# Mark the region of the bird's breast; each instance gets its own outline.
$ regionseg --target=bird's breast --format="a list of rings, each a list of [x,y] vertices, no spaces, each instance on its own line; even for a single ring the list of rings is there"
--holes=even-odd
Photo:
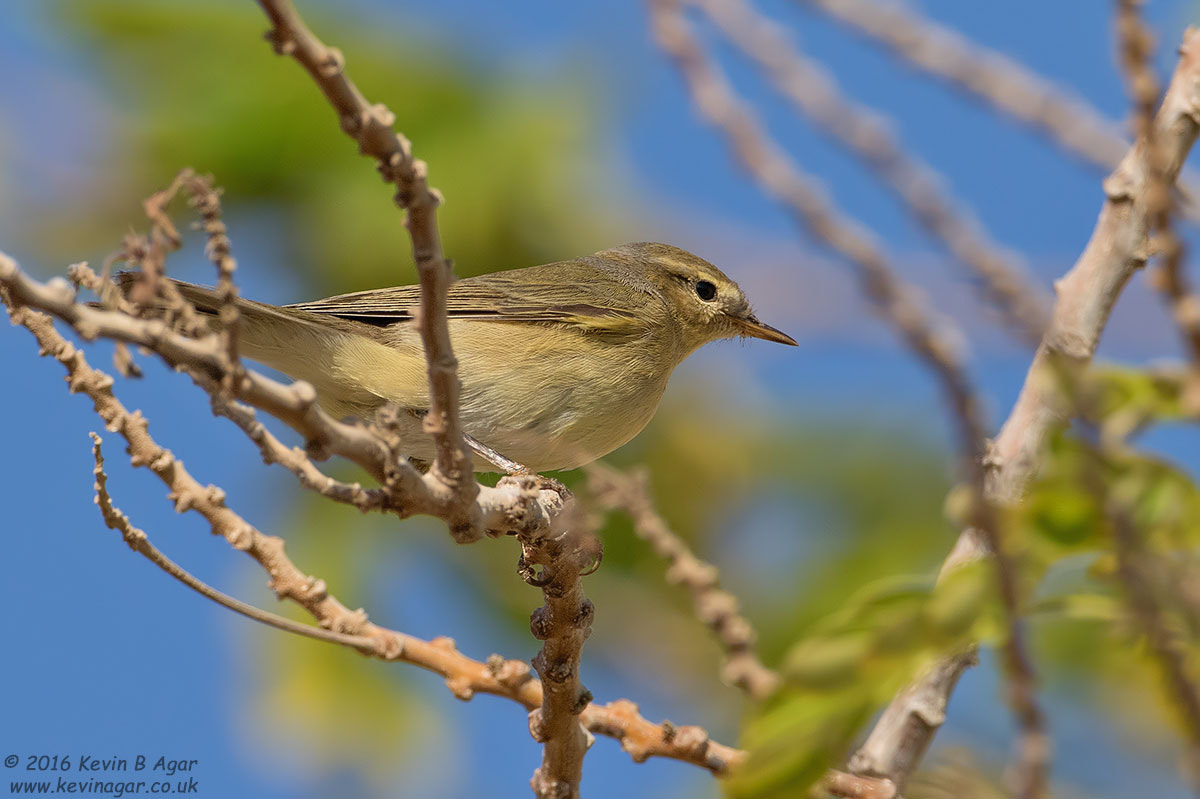
[[[524,325],[463,320],[452,323],[451,333],[463,386],[461,408],[465,431],[505,455],[537,471],[574,468],[601,457],[629,441],[648,424],[665,389],[673,362],[660,358],[653,337],[613,342],[600,336],[554,326]]]

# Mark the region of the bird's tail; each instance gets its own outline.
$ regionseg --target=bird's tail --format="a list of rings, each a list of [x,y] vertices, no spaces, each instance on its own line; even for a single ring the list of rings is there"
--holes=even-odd
[[[363,369],[347,369],[347,358],[361,352],[373,361],[385,361],[397,355],[374,339],[374,329],[334,317],[237,298],[235,302],[238,312],[237,345],[239,354],[295,378],[308,381],[316,387],[323,406],[337,416],[366,415],[367,410],[380,404],[381,398],[364,386],[359,379]],[[216,289],[165,278],[217,329],[222,325],[218,315],[223,302]],[[115,278],[123,296],[137,300],[137,288],[145,278],[138,272],[121,272]],[[141,306],[166,312],[167,302],[158,298]]]
[[[270,319],[328,327],[328,321],[313,314],[301,314],[283,311],[275,306],[237,297],[235,304],[241,317],[253,326]],[[216,288],[193,284],[171,278],[162,278],[175,287],[183,298],[201,314],[210,318],[210,323],[215,329],[220,324],[216,318],[223,301]],[[138,297],[138,287],[144,285],[148,278],[143,272],[123,271],[116,274],[114,279],[122,295],[129,299],[138,300],[141,307],[162,311],[168,307],[166,300],[156,298],[146,303]]]

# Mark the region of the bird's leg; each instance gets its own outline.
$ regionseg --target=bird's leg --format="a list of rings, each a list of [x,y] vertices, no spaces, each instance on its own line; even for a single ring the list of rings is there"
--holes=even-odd
[[[534,487],[538,490],[551,490],[558,494],[565,502],[573,497],[573,493],[561,481],[535,473],[527,467],[507,457],[468,434],[464,433],[465,441],[474,452],[494,466],[503,471],[507,476],[532,478],[535,482]]]
[[[463,433],[464,438],[469,447],[478,455],[507,475],[534,475],[532,471],[523,465],[505,456],[467,433]]]
[[[523,464],[509,458],[471,435],[463,432],[464,440],[473,452],[508,477],[528,478],[534,480],[533,487],[537,490],[551,490],[558,494],[565,502],[573,498],[573,493],[560,481],[537,474]],[[405,409],[409,415],[418,418],[423,418],[427,411],[409,408]],[[414,458],[409,458],[422,472],[427,471],[429,464]]]

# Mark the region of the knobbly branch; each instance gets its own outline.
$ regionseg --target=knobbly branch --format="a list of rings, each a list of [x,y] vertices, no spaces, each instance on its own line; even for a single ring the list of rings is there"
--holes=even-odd
[[[413,156],[411,142],[393,128],[396,116],[383,104],[370,104],[346,74],[342,52],[323,44],[307,27],[289,0],[258,0],[273,25],[267,37],[278,54],[291,56],[307,70],[339,117],[343,131],[357,142],[361,154],[376,159],[383,180],[396,186],[394,201],[404,212],[422,288],[418,327],[425,349],[429,378],[431,403],[424,426],[435,442],[435,459],[429,473],[443,482],[453,498],[446,520],[456,541],[470,541],[480,537],[480,520],[474,500],[478,489],[469,452],[457,414],[461,386],[450,340],[446,309],[446,294],[453,277],[450,262],[444,257],[435,215],[442,196],[427,184],[427,164]]]
[[[582,578],[596,569],[601,556],[600,542],[590,531],[591,526],[573,504],[570,510],[557,518],[549,536],[521,536],[520,574],[527,583],[542,590],[545,604],[532,613],[529,626],[534,637],[545,643],[532,662],[542,681],[543,704],[530,713],[529,726],[532,737],[543,745],[543,761],[531,780],[531,786],[539,799],[574,799],[578,797],[584,756],[593,741],[578,719],[592,701],[592,694],[581,684],[580,669],[582,647],[590,633],[595,611],[592,602],[584,595]]]
[[[755,648],[756,634],[749,620],[741,615],[737,598],[722,589],[716,567],[698,558],[655,510],[647,492],[645,474],[628,475],[595,462],[587,467],[590,489],[595,499],[602,507],[622,510],[630,516],[636,534],[652,546],[657,554],[668,561],[667,581],[685,586],[690,594],[696,616],[712,630],[726,656],[722,672],[723,679],[744,691],[750,698],[760,701],[767,699],[780,684],[780,676],[761,662]]]
[[[376,641],[367,637],[343,634],[300,623],[242,602],[207,585],[168,558],[150,542],[145,532],[133,525],[128,516],[115,507],[107,488],[108,477],[104,470],[104,461],[101,450],[101,439],[95,432],[91,433],[93,445],[96,503],[108,527],[118,531],[130,549],[142,555],[173,578],[205,597],[237,613],[269,626],[306,637],[351,647],[368,654],[376,654]]]

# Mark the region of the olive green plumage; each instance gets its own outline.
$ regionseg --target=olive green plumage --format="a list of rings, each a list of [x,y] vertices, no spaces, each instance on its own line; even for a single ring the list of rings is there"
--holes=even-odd
[[[750,336],[791,344],[795,341],[757,320],[740,288],[713,265],[683,250],[663,244],[637,242],[572,260],[462,279],[451,285],[447,298],[450,334],[462,383],[460,410],[464,431],[500,453],[537,471],[574,468],[604,455],[632,439],[651,419],[673,369],[698,347],[717,339]],[[410,455],[427,461],[433,454],[417,415],[428,407],[428,386],[422,345],[411,316],[419,304],[418,285],[365,291],[280,307],[240,299],[239,353],[315,386],[321,405],[334,416],[367,416],[387,402],[413,410],[401,439],[411,444]],[[214,311],[220,303],[213,290],[179,282],[182,294],[204,311]],[[490,468],[478,459],[477,469]]]

